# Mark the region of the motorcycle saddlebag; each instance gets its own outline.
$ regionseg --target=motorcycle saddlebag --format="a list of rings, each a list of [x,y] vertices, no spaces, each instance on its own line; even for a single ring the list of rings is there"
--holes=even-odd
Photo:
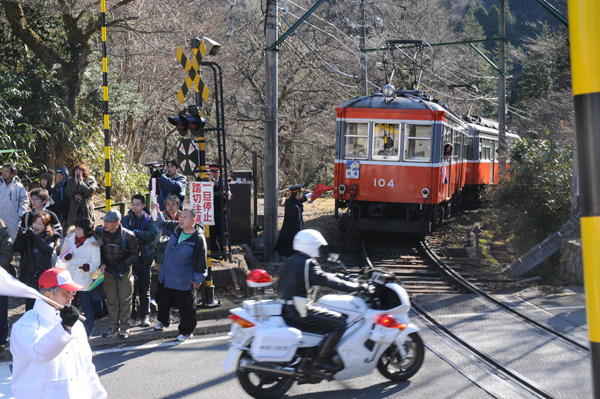
[[[257,331],[251,344],[250,351],[252,356],[256,361],[267,362],[286,362],[291,361],[302,338],[302,334],[300,330],[292,327],[286,327],[282,328],[275,328]]]
[[[256,317],[278,316],[282,314],[282,304],[271,300],[265,300],[259,301],[251,300],[247,300],[243,302],[242,308],[249,312],[251,316]]]

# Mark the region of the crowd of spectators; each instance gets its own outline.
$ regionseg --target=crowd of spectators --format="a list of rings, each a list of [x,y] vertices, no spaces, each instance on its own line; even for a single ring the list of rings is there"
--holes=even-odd
[[[153,173],[150,185],[156,187],[156,201],[147,205],[145,196],[137,194],[131,198],[129,211],[123,217],[116,208],[106,212],[100,226],[96,226],[93,198],[98,184],[85,165],[79,164],[70,171],[65,167],[58,168],[55,173],[45,172],[39,177],[39,184],[28,193],[12,164],[3,164],[0,182],[0,266],[29,287],[39,290],[40,276],[52,268],[68,271],[78,289],[73,291],[75,304],[79,304],[86,317],[84,328],[88,338],[93,335],[95,318],[104,316],[98,309],[107,309],[109,329],[101,336],[128,338],[130,327],[138,325],[150,327],[151,302],[158,306],[159,321],[154,325],[154,330],[161,330],[170,324],[170,308],[177,307],[180,314],[180,340],[189,339],[196,325],[195,306],[195,291],[205,281],[207,248],[203,227],[196,222],[196,212],[182,207],[187,185],[175,160],[170,160],[165,171]],[[0,297],[0,351],[4,350],[8,337],[8,297]],[[26,298],[26,310],[32,310],[35,300]],[[223,184],[217,173],[213,181]],[[101,289],[96,289],[102,279]]]

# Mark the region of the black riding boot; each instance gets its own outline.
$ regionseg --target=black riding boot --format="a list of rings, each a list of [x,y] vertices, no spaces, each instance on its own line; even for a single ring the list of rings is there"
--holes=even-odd
[[[313,366],[315,369],[324,370],[328,372],[337,372],[341,368],[335,365],[330,362],[330,357],[341,337],[343,335],[343,331],[339,332],[332,332],[326,335],[321,343],[317,357],[317,359],[313,362]]]

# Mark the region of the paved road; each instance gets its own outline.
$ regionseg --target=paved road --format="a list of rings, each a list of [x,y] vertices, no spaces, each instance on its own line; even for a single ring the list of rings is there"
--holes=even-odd
[[[233,373],[227,373],[221,368],[226,354],[226,334],[195,337],[184,343],[176,343],[172,338],[110,349],[96,349],[94,360],[102,382],[109,393],[109,398],[139,399],[156,398],[207,398],[214,399],[247,398]],[[477,362],[455,350],[452,343],[422,325],[417,317],[414,322],[423,328],[421,334],[428,348],[423,367],[410,381],[398,384],[389,382],[376,371],[372,375],[348,381],[324,382],[317,385],[294,385],[286,396],[305,399],[336,399],[372,399],[386,398],[421,399],[454,398],[477,399],[489,397],[514,398],[523,396],[508,385],[491,370],[482,369]],[[572,333],[585,328],[585,319],[581,315],[584,304],[582,293],[576,295],[547,296],[520,298],[511,297],[517,306],[528,307],[533,303],[540,318],[555,326],[562,325],[557,320],[570,321],[571,327],[565,327],[565,332]],[[10,362],[0,362],[0,399],[11,398],[10,383]],[[550,378],[568,377],[569,368],[563,368]],[[457,366],[461,372],[456,371],[452,366]]]
[[[102,382],[109,394],[109,398],[143,399],[152,398],[209,398],[224,399],[249,397],[242,389],[233,373],[227,373],[221,368],[226,354],[226,336],[222,335],[196,337],[180,345],[172,341],[155,342],[143,345],[97,351],[94,360]],[[408,382],[398,384],[389,382],[376,371],[372,375],[348,381],[323,383],[316,385],[294,385],[286,397],[305,398],[318,398],[339,399],[366,398],[372,399],[385,398],[400,398],[407,399],[426,398],[430,399],[443,398],[482,398],[489,397],[486,393],[431,352],[427,351],[425,362],[421,370]],[[8,363],[0,363],[0,398],[11,398],[9,382],[10,374]]]

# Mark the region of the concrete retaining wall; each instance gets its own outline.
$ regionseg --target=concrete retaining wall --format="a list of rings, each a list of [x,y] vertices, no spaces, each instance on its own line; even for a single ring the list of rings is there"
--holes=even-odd
[[[578,285],[583,285],[583,267],[581,245],[581,241],[578,237],[577,239],[567,239],[562,241],[561,248],[561,256],[559,270],[561,277],[565,279],[567,283]]]

